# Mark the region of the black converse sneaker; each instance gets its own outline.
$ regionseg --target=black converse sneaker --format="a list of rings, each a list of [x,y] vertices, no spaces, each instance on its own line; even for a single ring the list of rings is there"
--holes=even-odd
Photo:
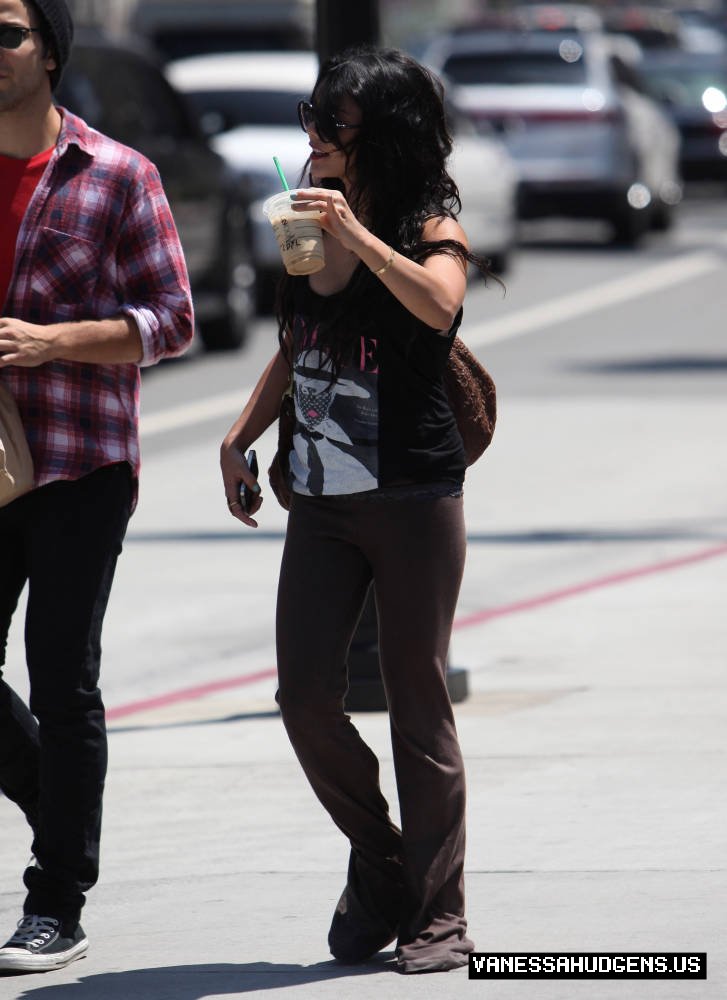
[[[88,948],[88,941],[79,923],[70,936],[62,936],[60,922],[57,918],[35,915],[26,915],[19,921],[17,929],[11,938],[0,950],[0,971],[23,972],[43,972],[62,968],[82,956]]]

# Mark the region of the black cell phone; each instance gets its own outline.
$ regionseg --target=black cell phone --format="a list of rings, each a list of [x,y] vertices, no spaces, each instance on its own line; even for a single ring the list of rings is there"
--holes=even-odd
[[[258,494],[243,483],[241,485],[240,499],[242,507],[244,513],[249,513],[253,500]],[[246,459],[249,468],[257,481],[258,475],[258,463],[255,449],[251,449],[248,453]]]

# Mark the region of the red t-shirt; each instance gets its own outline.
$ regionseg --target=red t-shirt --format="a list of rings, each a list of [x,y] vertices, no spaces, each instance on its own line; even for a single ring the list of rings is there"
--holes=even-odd
[[[2,313],[13,270],[17,237],[21,223],[33,194],[51,157],[54,147],[28,159],[19,159],[0,155],[0,316]]]

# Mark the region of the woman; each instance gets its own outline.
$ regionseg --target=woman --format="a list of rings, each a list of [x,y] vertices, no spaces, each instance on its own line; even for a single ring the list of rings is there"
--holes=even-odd
[[[468,260],[478,264],[455,217],[459,204],[457,190],[444,165],[452,145],[443,113],[441,86],[424,68],[400,51],[359,48],[335,57],[322,66],[310,103],[300,102],[299,115],[310,142],[310,186],[299,192],[294,206],[318,209],[325,242],[325,269],[307,277],[284,277],[279,300],[280,346],[222,446],[221,463],[229,509],[244,524],[254,526],[259,494],[246,514],[239,502],[240,484],[260,490],[244,459],[245,450],[274,421],[292,369],[297,423],[289,465],[293,495],[282,563],[277,606],[278,700],[288,735],[315,793],[352,845],[347,882],[333,917],[328,940],[332,954],[345,963],[365,960],[397,938],[397,965],[402,972],[442,971],[465,965],[473,945],[466,935],[463,885],[465,786],[463,765],[445,681],[447,651],[465,557],[462,488],[465,469],[463,446],[441,381],[448,353],[461,318]],[[382,674],[388,700],[402,829],[395,827],[378,784],[378,761],[344,713],[347,650],[372,580],[378,609]]]

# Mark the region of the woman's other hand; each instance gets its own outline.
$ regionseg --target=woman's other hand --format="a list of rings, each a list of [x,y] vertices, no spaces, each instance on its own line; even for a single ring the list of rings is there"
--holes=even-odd
[[[242,451],[232,442],[225,439],[221,447],[220,460],[225,495],[229,512],[244,524],[253,527],[258,527],[257,521],[251,516],[258,511],[263,501],[259,484],[249,468]],[[244,509],[241,495],[245,486],[256,492],[247,513]]]

